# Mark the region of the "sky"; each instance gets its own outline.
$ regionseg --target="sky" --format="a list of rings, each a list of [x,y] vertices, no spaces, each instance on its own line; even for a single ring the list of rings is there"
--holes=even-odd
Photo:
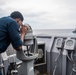
[[[24,19],[23,23],[27,23],[34,29],[72,29],[76,28],[76,0],[0,0],[0,17],[8,16],[12,13],[11,12],[15,11],[19,11],[23,14],[24,18]]]

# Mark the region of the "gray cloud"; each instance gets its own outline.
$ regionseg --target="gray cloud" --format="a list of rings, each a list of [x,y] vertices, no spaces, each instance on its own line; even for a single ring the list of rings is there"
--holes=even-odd
[[[27,23],[31,24],[34,29],[37,28],[45,28],[43,29],[48,28],[46,29],[52,28],[50,29],[54,28],[52,29],[57,28],[75,28],[76,26],[76,0],[49,0],[51,1],[47,0],[45,1],[49,1],[49,5],[48,3],[49,6],[47,6],[44,4],[45,6],[46,7],[41,10],[40,8],[35,8],[39,6],[34,5],[36,6],[29,8],[28,9],[29,3],[28,6],[26,3],[25,1],[25,6],[24,7],[26,7],[26,4],[27,6],[27,7],[27,8],[22,9],[24,8],[14,8],[13,6],[9,6],[8,6],[10,2],[10,5],[11,5],[12,1],[14,4],[15,0],[14,1],[12,0],[0,0],[0,17],[4,16],[8,16],[12,11],[17,10],[21,11],[23,14],[25,18],[25,21],[23,22],[29,22]],[[51,4],[52,2],[53,4],[52,5],[54,6],[51,6]],[[17,2],[18,0],[15,1]]]
[[[29,13],[25,13],[24,16],[31,18],[36,18],[41,16],[46,15],[49,13],[47,12],[31,12]]]
[[[2,5],[6,4],[6,0],[0,0],[0,6],[2,6]]]

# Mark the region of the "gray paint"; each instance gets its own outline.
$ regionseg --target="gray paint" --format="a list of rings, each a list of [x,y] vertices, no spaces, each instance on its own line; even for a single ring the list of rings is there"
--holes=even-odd
[[[49,75],[53,75],[53,71],[56,64],[57,66],[56,74],[54,75],[70,75],[73,65],[73,63],[68,59],[66,55],[67,55],[67,52],[63,47],[62,52],[60,56],[58,61],[56,63],[55,60],[56,58],[59,54],[59,52],[57,48],[56,47],[56,39],[59,38],[63,38],[64,41],[68,38],[71,38],[76,39],[76,38],[74,35],[73,37],[71,36],[66,35],[68,36],[45,36],[41,35],[43,36],[37,36],[41,38],[37,41],[42,41],[42,39],[44,43],[45,41],[45,43],[47,46],[46,45],[47,57],[46,59],[47,63],[47,72]],[[76,75],[74,72],[73,75]],[[49,42],[48,40],[49,37]],[[53,38],[53,39],[52,40],[52,38]],[[51,42],[52,43],[50,43],[50,42]],[[48,45],[47,44],[48,42]],[[64,44],[65,44],[66,43],[64,43]],[[49,46],[50,45],[50,48]],[[47,47],[48,47],[48,48],[47,49]]]
[[[32,61],[22,62],[22,64],[19,68],[18,71],[18,75],[34,75],[34,66],[33,68],[34,64],[32,63],[34,63],[33,59]]]
[[[39,35],[38,33],[37,36],[37,40],[38,42],[42,42],[45,43],[46,58],[47,69],[47,73],[50,75],[54,74],[53,73],[53,71],[56,64],[57,66],[56,75],[70,75],[73,65],[73,63],[68,59],[66,55],[67,53],[67,52],[64,48],[60,56],[58,61],[56,63],[55,60],[59,54],[59,52],[57,48],[56,47],[56,42],[57,38],[63,38],[64,40],[64,41],[68,38],[72,38],[76,40],[76,34],[72,33],[72,32],[71,30],[68,34],[68,31],[67,34],[65,30],[65,32],[59,32],[53,31],[53,33],[51,32],[50,31],[47,36],[46,33],[47,35],[47,30],[46,32],[45,30],[46,34],[43,34],[44,32]],[[74,54],[74,59],[76,63],[76,58],[75,60],[76,56],[76,51]],[[36,67],[42,68],[42,64],[40,67],[40,65]],[[76,75],[74,72],[73,75]],[[9,52],[8,55],[10,54]],[[43,66],[45,66],[44,64]],[[43,69],[45,69],[44,67]],[[69,54],[70,56],[70,53]]]

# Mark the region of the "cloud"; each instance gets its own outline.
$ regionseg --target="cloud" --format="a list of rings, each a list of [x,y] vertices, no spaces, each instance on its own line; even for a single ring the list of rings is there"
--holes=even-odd
[[[76,3],[75,5],[76,1],[76,0],[19,0],[21,1],[17,0],[0,0],[0,12],[1,10],[0,15],[0,17],[7,15],[8,15],[13,11],[17,10],[21,12],[24,16],[25,20],[24,23],[26,22],[30,24],[33,28],[34,29],[42,29],[40,28],[47,29],[45,28],[50,29],[56,29],[60,28],[58,29],[63,28],[61,29],[65,28],[69,29],[74,28],[76,28]]]

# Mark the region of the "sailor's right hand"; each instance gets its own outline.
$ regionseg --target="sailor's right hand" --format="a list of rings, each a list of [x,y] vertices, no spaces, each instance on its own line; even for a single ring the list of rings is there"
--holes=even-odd
[[[20,29],[20,33],[24,35],[27,33],[27,28],[28,30],[27,26],[22,26]]]

